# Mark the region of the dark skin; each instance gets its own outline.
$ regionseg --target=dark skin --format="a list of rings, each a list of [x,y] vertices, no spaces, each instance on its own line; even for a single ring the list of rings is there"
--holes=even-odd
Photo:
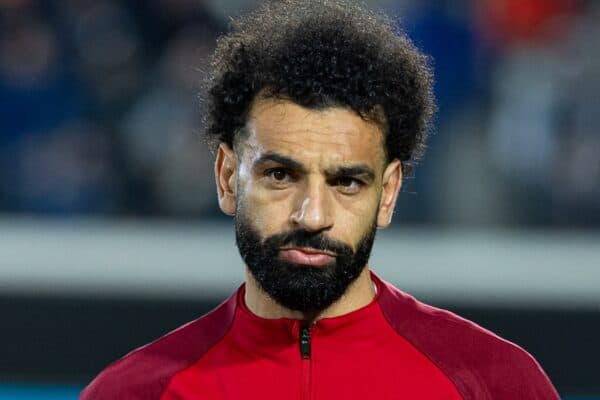
[[[378,228],[388,227],[402,182],[401,162],[396,159],[386,163],[383,136],[379,125],[363,119],[351,110],[335,107],[319,110],[307,109],[287,100],[259,99],[254,102],[249,115],[245,136],[237,142],[235,151],[225,144],[219,146],[215,164],[215,172],[220,207],[225,214],[234,215],[240,204],[253,219],[252,223],[263,237],[300,228],[312,232],[321,232],[356,249],[356,245],[375,219]],[[367,266],[342,297],[330,306],[311,315],[288,309],[278,304],[259,288],[250,273],[246,274],[246,304],[250,310],[261,317],[272,318],[286,317],[308,321],[345,314],[367,305],[373,299],[374,291]],[[331,256],[311,249],[281,249],[280,256],[317,268]]]

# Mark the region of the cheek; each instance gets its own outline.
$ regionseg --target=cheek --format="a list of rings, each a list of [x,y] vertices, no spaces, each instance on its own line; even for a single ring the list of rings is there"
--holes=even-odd
[[[291,204],[290,196],[286,195],[285,191],[277,191],[267,190],[260,185],[260,183],[255,182],[245,184],[238,198],[238,207],[243,207],[246,217],[250,218],[255,227],[260,230],[263,237],[282,232],[288,229]]]
[[[337,206],[336,223],[332,234],[337,238],[346,242],[354,247],[372,227],[375,222],[379,205],[379,194],[374,189],[373,193],[367,193],[360,199],[347,198],[340,200]]]

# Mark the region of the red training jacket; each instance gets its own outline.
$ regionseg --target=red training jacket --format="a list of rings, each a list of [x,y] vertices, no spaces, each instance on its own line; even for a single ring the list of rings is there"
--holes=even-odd
[[[372,278],[377,287],[377,295],[369,305],[343,316],[318,320],[309,328],[302,328],[297,319],[263,319],[251,313],[244,304],[244,286],[210,313],[129,354],[107,367],[81,394],[81,400],[143,399],[147,400],[278,399],[377,399],[552,400],[559,399],[557,392],[535,359],[519,347],[468,321],[449,312],[423,304],[372,274]]]

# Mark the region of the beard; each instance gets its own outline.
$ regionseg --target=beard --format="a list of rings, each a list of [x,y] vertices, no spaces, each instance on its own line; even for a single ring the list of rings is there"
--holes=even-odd
[[[376,232],[375,220],[373,220],[368,230],[357,244],[355,252],[347,243],[329,238],[321,232],[311,232],[301,229],[273,235],[263,239],[239,207],[236,218],[236,243],[242,258],[261,289],[279,304],[289,309],[303,312],[320,311],[331,305],[343,295],[351,283],[355,281],[364,269],[370,256]],[[284,247],[305,247],[328,252],[335,254],[335,260],[323,266],[309,266],[290,262],[280,257],[279,252]]]

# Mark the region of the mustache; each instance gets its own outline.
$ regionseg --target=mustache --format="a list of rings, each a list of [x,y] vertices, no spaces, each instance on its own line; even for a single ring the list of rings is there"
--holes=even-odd
[[[336,255],[350,255],[354,253],[351,246],[341,241],[330,238],[321,233],[314,233],[301,229],[269,236],[264,242],[265,245],[273,249],[286,246],[291,247],[304,247],[332,253]]]

